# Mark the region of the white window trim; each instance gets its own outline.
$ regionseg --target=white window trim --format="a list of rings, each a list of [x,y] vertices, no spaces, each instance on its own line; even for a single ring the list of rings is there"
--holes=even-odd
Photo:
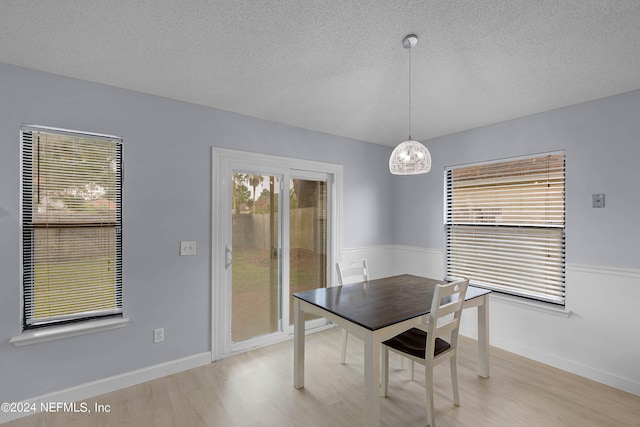
[[[447,218],[447,171],[462,167],[487,165],[500,162],[526,159],[546,155],[564,155],[566,160],[566,150],[553,150],[546,152],[541,152],[518,156],[493,159],[477,162],[471,162],[445,166],[443,176],[444,183],[443,188],[443,232],[442,239],[445,250],[445,254],[443,258],[443,268],[445,272],[448,271],[448,263],[446,254],[447,240],[446,234]],[[565,279],[564,287],[565,291],[565,298],[562,305],[550,302],[539,300],[535,300],[522,296],[494,291],[491,294],[491,298],[509,303],[509,304],[523,306],[535,310],[549,313],[569,318],[572,312],[566,308],[566,294],[567,284]],[[565,216],[566,214],[566,165],[565,167]],[[565,223],[563,227],[566,231],[566,215],[565,218]],[[565,257],[565,271],[567,266]]]
[[[493,300],[508,303],[508,304],[527,308],[533,310],[568,318],[572,315],[572,311],[556,304],[527,299],[527,298],[514,295],[492,292],[489,297]]]
[[[116,318],[110,318],[84,321],[65,325],[61,325],[27,330],[12,338],[8,341],[16,346],[21,346],[56,340],[103,331],[121,328],[128,324],[129,318],[118,317]]]
[[[129,318],[121,316],[107,317],[93,320],[89,319],[85,320],[80,320],[66,324],[61,324],[30,329],[23,329],[21,333],[10,338],[9,342],[13,344],[17,347],[51,341],[98,332],[122,328],[126,326],[129,322]],[[83,135],[100,138],[122,140],[122,138],[117,136],[105,134],[95,133],[44,126],[25,124],[21,124],[21,130],[29,129],[41,131],[50,131],[56,133],[68,133],[76,135]],[[24,289],[22,285],[20,287],[20,314],[24,313],[24,302],[23,295]],[[21,216],[22,214],[22,192],[20,192]],[[20,254],[22,251],[22,239],[20,239]],[[24,327],[20,321],[21,327]]]

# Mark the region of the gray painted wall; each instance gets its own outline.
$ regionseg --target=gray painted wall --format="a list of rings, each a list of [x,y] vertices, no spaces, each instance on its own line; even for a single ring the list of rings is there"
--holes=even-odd
[[[394,222],[394,243],[431,248],[443,249],[443,180],[445,167],[450,166],[558,150],[566,150],[566,187],[567,235],[566,258],[568,263],[586,265],[640,269],[639,243],[640,239],[640,227],[637,213],[640,209],[640,101],[640,90],[623,94],[559,109],[435,139],[426,142],[433,159],[432,170],[429,174],[417,177],[401,177],[394,181],[394,204],[397,216],[402,215],[403,221]],[[592,209],[592,193],[605,193],[607,206],[602,209]]]
[[[306,130],[158,97],[26,69],[0,63],[0,248],[0,401],[17,401],[156,364],[210,351],[211,209],[211,147],[215,146],[340,164],[344,165],[344,230],[343,243],[347,248],[391,244],[391,182],[387,169],[390,148]],[[131,322],[125,328],[16,348],[7,341],[20,332],[19,290],[20,286],[19,251],[19,124],[33,124],[117,135],[124,138],[125,180],[124,203],[124,309]],[[197,240],[198,256],[178,257],[179,240]],[[152,329],[165,328],[165,342],[159,345],[152,344]]]

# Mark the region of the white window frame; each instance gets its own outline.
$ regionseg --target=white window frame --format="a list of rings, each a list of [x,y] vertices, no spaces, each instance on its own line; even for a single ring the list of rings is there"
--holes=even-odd
[[[448,276],[469,276],[471,284],[493,290],[508,298],[556,307],[565,307],[565,295],[566,288],[565,275],[566,266],[565,253],[566,203],[566,174],[564,166],[566,159],[564,151],[557,151],[470,164],[445,167],[444,178],[444,227],[445,271]],[[562,156],[563,165],[562,170],[562,223],[555,219],[546,223],[535,224],[535,220],[515,220],[484,218],[478,220],[470,219],[463,220],[454,218],[452,203],[455,197],[452,190],[453,171],[468,168],[499,165],[521,160],[542,159],[548,156]],[[486,242],[498,242],[500,238],[483,236],[492,235],[492,230],[507,230],[506,235],[514,235],[521,229],[524,236],[535,233],[561,234],[561,241],[553,237],[548,250],[554,250],[559,259],[550,263],[549,270],[555,279],[549,279],[550,287],[556,287],[547,293],[543,289],[545,285],[534,283],[533,276],[529,283],[515,283],[522,277],[527,277],[523,271],[526,267],[526,261],[516,261],[515,252],[505,252],[509,255],[498,254],[497,250],[518,250],[501,247],[501,243],[496,243],[496,250],[489,252],[482,248]],[[496,265],[509,270],[506,264],[513,263],[513,270],[504,274],[507,278],[498,279],[494,282],[488,277],[487,256],[496,257]],[[468,253],[466,247],[472,247],[479,251],[477,257],[480,279],[474,279],[473,272],[474,255]],[[455,247],[462,248],[456,253],[452,236],[457,225],[460,233]],[[499,203],[486,205],[488,210],[494,209],[498,212]],[[523,275],[509,285],[508,277]],[[506,237],[511,245],[513,237]],[[465,241],[465,246],[460,246],[460,241]],[[480,237],[476,240],[476,229]]]
[[[123,327],[129,322],[123,315],[121,297],[122,278],[121,274],[122,240],[122,222],[121,218],[122,200],[122,167],[124,163],[122,156],[122,138],[114,136],[41,126],[27,125],[22,125],[20,131],[21,157],[21,217],[22,237],[20,245],[21,265],[20,307],[22,332],[18,335],[11,338],[10,342],[17,346],[53,340],[100,331]],[[100,139],[114,142],[120,146],[119,170],[120,176],[120,193],[116,226],[119,230],[119,237],[116,243],[118,269],[116,273],[117,286],[121,290],[117,295],[120,307],[108,311],[92,312],[85,315],[63,316],[41,324],[28,322],[29,317],[26,312],[28,308],[25,300],[27,293],[25,288],[28,284],[27,280],[32,276],[26,272],[33,268],[33,264],[26,264],[33,255],[26,258],[23,251],[35,246],[25,243],[26,230],[34,227],[34,223],[24,216],[27,211],[31,212],[33,206],[25,207],[25,196],[23,192],[29,189],[25,184],[25,177],[30,176],[32,172],[24,169],[31,166],[33,159],[24,150],[28,148],[25,141],[30,140],[27,134],[42,133],[62,135],[69,135],[75,137]],[[30,165],[24,164],[27,158]]]

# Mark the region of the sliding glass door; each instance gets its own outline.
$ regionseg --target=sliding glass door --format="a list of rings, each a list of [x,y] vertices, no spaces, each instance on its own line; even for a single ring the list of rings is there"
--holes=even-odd
[[[335,217],[336,171],[297,169],[290,160],[270,157],[268,162],[261,156],[221,149],[221,155],[215,156],[214,193],[214,250],[212,334],[216,358],[285,339],[293,332],[293,292],[330,286],[335,256],[336,221]],[[312,328],[328,324],[325,319],[307,318],[307,327]]]

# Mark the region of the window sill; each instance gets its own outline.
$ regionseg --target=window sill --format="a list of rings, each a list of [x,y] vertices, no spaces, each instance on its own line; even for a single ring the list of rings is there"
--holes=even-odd
[[[496,292],[491,292],[491,299],[493,299],[508,303],[513,305],[524,306],[530,309],[568,318],[572,312],[563,307],[552,304],[547,304],[543,302],[538,302],[515,296],[500,294]]]
[[[82,335],[97,332],[115,329],[123,327],[129,322],[129,318],[111,318],[107,319],[96,320],[66,325],[25,331],[19,335],[13,337],[8,341],[16,346],[22,346]]]

